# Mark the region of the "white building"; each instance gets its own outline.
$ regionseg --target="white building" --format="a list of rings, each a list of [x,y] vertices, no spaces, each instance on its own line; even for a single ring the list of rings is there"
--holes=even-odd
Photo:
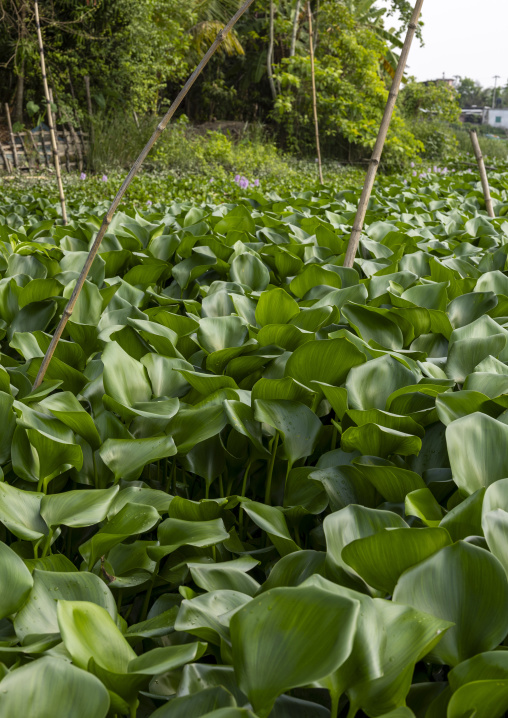
[[[487,117],[485,123],[495,128],[501,128],[508,129],[508,108],[489,108],[487,111]]]

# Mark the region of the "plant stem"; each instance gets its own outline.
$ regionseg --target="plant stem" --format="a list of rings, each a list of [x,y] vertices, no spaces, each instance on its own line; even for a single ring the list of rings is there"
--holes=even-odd
[[[489,217],[494,218],[495,217],[488,178],[481,149],[479,143],[476,129],[470,131],[470,136],[474,152],[477,160],[487,211]]]
[[[249,459],[244,475],[242,484],[241,495],[243,497],[245,497],[247,485],[247,482],[249,475],[252,463],[252,459]],[[242,540],[244,539],[243,532],[243,528],[244,514],[243,505],[241,505],[239,512],[239,531],[240,539]]]
[[[145,597],[142,608],[140,622],[146,620],[148,612],[149,605],[152,593],[155,583],[159,567],[159,562],[157,562],[148,588],[146,592]]]
[[[274,467],[275,459],[279,441],[280,434],[277,430],[272,443],[272,451],[268,467],[266,486],[265,495],[265,504],[271,505],[271,495],[272,479]]]
[[[330,712],[330,718],[336,718],[339,714],[339,704],[340,696],[339,696],[334,692],[330,691],[330,695],[332,700],[332,706]]]

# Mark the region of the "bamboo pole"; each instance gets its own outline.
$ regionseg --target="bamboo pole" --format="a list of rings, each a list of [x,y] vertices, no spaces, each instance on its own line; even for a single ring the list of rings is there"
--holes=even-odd
[[[18,169],[18,159],[16,145],[15,137],[13,131],[9,107],[8,103],[5,103],[5,108],[10,138],[13,155],[13,159],[14,167]]]
[[[376,177],[378,168],[397,99],[400,86],[405,70],[410,50],[417,28],[424,0],[416,0],[412,17],[410,22],[405,40],[389,94],[387,103],[366,177],[345,258],[344,266],[349,268],[353,266],[363,227],[368,205]]]
[[[39,49],[41,69],[47,108],[47,114],[52,150],[61,207],[63,224],[67,225],[67,216],[65,198],[61,176],[57,142],[55,132],[51,104],[50,93],[47,80],[43,41],[39,17],[38,0],[35,0],[35,16]]]
[[[470,133],[471,140],[475,156],[477,160],[481,181],[483,191],[485,199],[486,207],[489,217],[494,218],[495,216],[492,199],[490,192],[490,188],[482,152],[480,147],[476,129],[472,129]]]
[[[150,151],[157,141],[180,105],[214,54],[236,23],[245,13],[255,0],[246,0],[241,7],[222,30],[218,34],[215,40],[196,68],[163,118],[136,160],[119,190],[103,220],[102,224],[92,246],[68,303],[42,362],[34,384],[34,388],[39,387],[43,380],[58,342],[71,315],[94,260],[98,253],[102,240],[125,193]]]
[[[308,0],[307,7],[309,27],[310,51],[312,88],[313,108],[316,142],[316,146],[318,165],[318,172],[320,183],[324,183],[323,179],[321,153],[319,131],[319,124],[317,106],[317,98],[315,78],[314,45],[313,29],[311,5],[310,0]]]

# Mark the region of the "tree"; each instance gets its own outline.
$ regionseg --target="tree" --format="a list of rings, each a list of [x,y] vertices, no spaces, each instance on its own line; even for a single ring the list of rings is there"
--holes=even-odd
[[[474,106],[479,107],[483,107],[490,104],[492,96],[492,92],[488,97],[488,91],[483,88],[481,84],[470,78],[466,77],[460,79],[457,88],[460,106],[464,108],[470,108]]]

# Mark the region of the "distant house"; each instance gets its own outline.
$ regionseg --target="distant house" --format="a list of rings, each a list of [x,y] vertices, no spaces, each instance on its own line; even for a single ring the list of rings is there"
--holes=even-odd
[[[487,111],[487,117],[485,123],[495,128],[501,128],[508,129],[508,108],[489,108]]]
[[[426,86],[433,85],[443,85],[443,84],[453,88],[455,85],[455,80],[452,78],[448,78],[442,77],[444,78],[440,78],[433,80],[429,80],[422,83],[422,84]]]

